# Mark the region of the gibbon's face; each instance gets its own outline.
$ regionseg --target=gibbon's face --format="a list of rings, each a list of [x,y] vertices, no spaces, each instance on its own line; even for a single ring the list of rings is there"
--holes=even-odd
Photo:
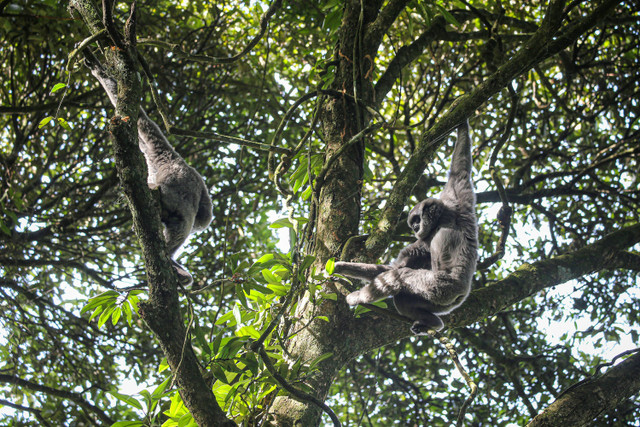
[[[433,198],[427,198],[416,205],[410,212],[408,218],[408,224],[418,239],[425,240],[431,237],[436,228],[444,206],[440,200]]]

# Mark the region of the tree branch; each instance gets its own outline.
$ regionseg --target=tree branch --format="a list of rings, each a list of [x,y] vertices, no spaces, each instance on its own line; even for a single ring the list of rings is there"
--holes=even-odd
[[[110,425],[114,423],[114,422],[104,411],[88,402],[79,394],[42,385],[14,376],[4,374],[0,374],[0,382],[4,383],[11,384],[31,390],[66,399],[75,403],[85,411],[96,414],[97,417],[105,424]]]
[[[544,289],[561,284],[604,269],[615,268],[618,264],[618,258],[626,249],[640,242],[640,223],[612,233],[593,243],[575,251],[560,255],[550,259],[541,260],[532,264],[526,263],[505,278],[492,285],[471,292],[468,299],[462,306],[452,313],[443,317],[447,325],[452,328],[469,325],[481,319],[488,318],[522,300]]]
[[[625,250],[640,242],[640,223],[612,233],[593,243],[578,250],[530,264],[526,263],[503,279],[490,286],[472,291],[463,305],[450,314],[442,316],[445,324],[450,328],[466,326],[490,317],[524,299],[531,296],[544,289],[555,286],[600,270],[618,267],[620,254],[626,254]],[[402,319],[385,316],[385,322],[379,322],[380,315],[358,317],[349,325],[350,333],[368,337],[360,343],[363,347],[350,349],[353,357],[380,346],[394,342],[403,337],[412,335]]]
[[[384,36],[400,14],[409,2],[409,0],[391,0],[380,12],[374,22],[369,25],[364,36],[364,44],[368,47],[364,50],[368,53],[377,51],[377,48],[382,41]]]
[[[378,103],[382,102],[397,80],[406,66],[422,55],[427,46],[445,32],[445,20],[440,14],[432,20],[431,26],[420,35],[417,39],[407,46],[402,46],[391,61],[382,75],[378,80],[375,86],[376,99]]]
[[[549,406],[541,413],[536,416],[527,426],[532,427],[540,427],[566,425],[576,426],[588,425],[602,412],[616,407],[623,401],[638,393],[640,389],[640,353],[636,353],[619,364],[608,370],[605,374],[598,378],[586,381],[562,394]]]
[[[49,427],[50,425],[45,418],[41,414],[42,411],[37,409],[13,403],[4,399],[0,399],[0,405],[7,406],[15,409],[21,411],[32,413],[34,416],[42,426]]]
[[[281,6],[283,0],[275,0],[263,15],[260,20],[260,31],[247,45],[241,52],[231,57],[215,57],[199,54],[191,54],[185,51],[180,45],[159,40],[147,38],[140,40],[139,43],[162,48],[168,50],[177,57],[196,62],[215,64],[229,64],[237,61],[250,52],[259,42],[266,32],[270,20]]]

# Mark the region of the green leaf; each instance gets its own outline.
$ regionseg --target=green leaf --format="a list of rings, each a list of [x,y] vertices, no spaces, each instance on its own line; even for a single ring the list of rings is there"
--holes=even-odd
[[[97,326],[100,328],[104,325],[116,308],[115,304],[114,306],[110,307],[107,309],[100,315]]]
[[[317,366],[318,364],[327,359],[333,356],[333,353],[329,352],[323,354],[315,359],[309,363],[309,370],[314,370]]]
[[[459,28],[460,24],[451,13],[447,11],[445,7],[441,4],[440,3],[436,3],[435,5],[439,10],[441,14],[442,14],[446,21],[455,26]]]
[[[248,309],[249,308],[244,291],[242,286],[239,283],[235,285],[235,293],[242,306]]]
[[[142,410],[143,408],[142,404],[136,399],[134,397],[116,392],[117,391],[108,391],[109,394],[130,406]]]
[[[165,380],[153,390],[152,395],[153,398],[157,400],[158,398],[162,397],[167,387],[172,379],[172,377],[169,377]]]
[[[313,191],[313,188],[310,186],[306,188],[301,195],[301,198],[306,201],[307,200],[309,199]]]
[[[303,271],[310,267],[315,261],[316,259],[316,257],[311,255],[306,255],[300,266],[300,270]]]
[[[332,275],[334,273],[335,267],[335,258],[330,258],[327,262],[325,268],[325,269],[329,275]]]
[[[91,315],[88,320],[90,322],[98,315],[104,310],[104,307],[100,306],[101,307],[97,307]]]
[[[61,118],[57,118],[58,123],[65,129],[69,131],[73,130],[72,129],[72,128],[68,122],[65,119]]]
[[[255,262],[256,264],[260,263],[264,263],[273,259],[275,254],[269,253],[262,256],[257,260]]]
[[[50,117],[46,117],[39,122],[38,128],[42,128],[46,125],[53,120],[53,117],[49,116]]]
[[[221,332],[217,334],[212,344],[212,354],[217,356],[223,336],[224,331],[221,331]]]
[[[271,271],[267,269],[262,269],[262,274],[265,279],[270,284],[279,284],[281,281],[281,279],[277,278]]]
[[[120,307],[116,307],[111,317],[112,321],[112,325],[114,325],[115,326],[120,318],[122,313],[122,308]]]
[[[331,300],[336,301],[337,301],[337,297],[336,293],[326,293],[322,292],[320,293],[322,297],[322,298]]]
[[[95,297],[89,299],[89,302],[82,308],[81,313],[82,314],[95,308],[99,306],[107,306],[115,303],[120,295],[118,292],[111,290],[103,293]]]
[[[123,312],[124,312],[126,321],[129,326],[132,326],[132,311],[133,311],[129,300],[127,303],[122,306]]]
[[[59,90],[66,87],[67,85],[64,83],[58,83],[52,88],[51,93],[54,93]]]
[[[289,228],[293,228],[293,226],[288,218],[280,218],[269,225],[270,228],[277,229],[286,227]]]

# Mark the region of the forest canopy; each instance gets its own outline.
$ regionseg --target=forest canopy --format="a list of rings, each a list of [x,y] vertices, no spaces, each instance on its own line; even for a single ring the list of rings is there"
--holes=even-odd
[[[640,425],[640,279],[640,6],[636,1],[364,0],[138,2],[103,0],[38,1],[0,0],[0,417],[6,425],[228,426],[399,425]],[[467,120],[472,130],[473,181],[477,196],[479,255],[471,293],[462,306],[444,317],[445,329],[435,336],[414,336],[389,299],[368,307],[349,307],[344,297],[364,284],[331,274],[335,260],[388,264],[415,238],[406,221],[412,206],[443,191],[455,142],[454,129]],[[178,258],[195,280],[185,287],[173,269],[162,233],[161,195],[147,185],[147,166],[138,146],[136,117],[142,107],[178,152],[204,179],[213,205],[213,219],[208,228],[191,236]],[[118,82],[115,107],[88,67],[97,59]],[[456,356],[478,393],[455,366]]]

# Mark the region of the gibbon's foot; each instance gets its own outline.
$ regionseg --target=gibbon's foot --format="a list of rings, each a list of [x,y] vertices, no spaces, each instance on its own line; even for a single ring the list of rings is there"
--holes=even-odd
[[[440,318],[436,315],[430,313],[430,316],[415,321],[411,327],[411,332],[416,335],[422,336],[427,335],[427,330],[432,329],[436,331],[443,330],[444,324]]]
[[[182,286],[186,286],[190,285],[193,281],[191,274],[178,263],[174,260],[172,260],[172,263],[178,275],[179,281]]]
[[[357,292],[353,292],[346,296],[346,300],[347,304],[351,306],[355,306],[361,303],[361,300],[360,291],[355,291]]]

